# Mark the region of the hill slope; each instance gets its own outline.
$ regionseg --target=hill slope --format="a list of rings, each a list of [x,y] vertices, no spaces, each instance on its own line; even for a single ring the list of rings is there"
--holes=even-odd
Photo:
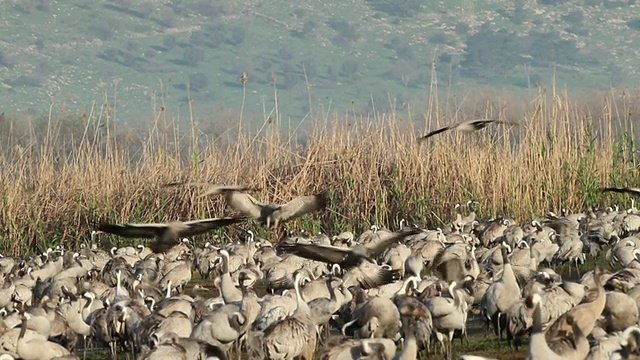
[[[186,119],[189,95],[198,118],[212,118],[226,113],[237,119],[243,100],[242,72],[247,74],[244,114],[254,120],[277,116],[301,119],[312,109],[314,115],[332,110],[369,114],[373,111],[404,110],[410,106],[413,112],[422,112],[435,69],[440,87],[464,93],[475,85],[524,90],[549,81],[554,70],[559,83],[577,90],[631,84],[639,78],[636,63],[640,55],[640,14],[635,0],[613,1],[586,0],[582,3],[557,0],[495,0],[490,2],[460,1],[379,0],[335,2],[273,0],[228,2],[220,0],[158,1],[117,0],[106,4],[93,0],[81,1],[23,0],[0,2],[0,109],[10,114],[24,112],[39,114],[48,112],[49,105],[72,112],[90,111],[92,104],[113,103],[116,96],[119,120],[133,122],[158,110],[162,103],[170,113]]]

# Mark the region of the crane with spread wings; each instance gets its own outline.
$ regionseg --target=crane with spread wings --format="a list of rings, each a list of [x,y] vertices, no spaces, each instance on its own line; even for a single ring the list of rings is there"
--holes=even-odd
[[[459,131],[459,132],[468,133],[474,132],[486,128],[488,125],[493,124],[520,125],[515,122],[511,122],[495,119],[475,119],[473,120],[468,120],[464,121],[448,126],[432,131],[418,138],[419,142],[425,140],[431,137],[450,130]]]
[[[193,236],[205,233],[214,229],[246,221],[246,217],[224,217],[220,218],[214,218],[195,220],[184,222],[178,221],[166,223],[126,224],[116,224],[102,223],[97,226],[97,230],[106,233],[110,233],[129,238],[153,238],[150,248],[156,253],[161,253],[166,251],[180,243],[180,238]]]
[[[195,186],[206,186],[207,190],[198,197],[200,198],[212,195],[223,195],[228,206],[245,216],[265,224],[268,228],[272,227],[276,227],[281,223],[294,219],[309,213],[323,209],[328,205],[329,200],[326,192],[322,192],[312,195],[300,196],[293,199],[286,203],[282,204],[262,203],[246,192],[251,189],[247,186],[235,185],[217,185],[205,183],[191,182],[189,183],[172,183],[164,186],[188,185]]]
[[[375,259],[393,244],[399,242],[406,237],[423,231],[418,228],[406,227],[401,230],[394,232],[378,241],[369,243],[365,245],[358,244],[349,248],[326,245],[314,244],[308,244],[288,242],[281,242],[277,247],[278,252],[292,254],[309,259],[324,262],[328,264],[338,264],[342,269],[348,271],[344,278],[353,280],[366,289],[376,287],[391,282],[399,277],[399,272],[385,267],[378,266]]]

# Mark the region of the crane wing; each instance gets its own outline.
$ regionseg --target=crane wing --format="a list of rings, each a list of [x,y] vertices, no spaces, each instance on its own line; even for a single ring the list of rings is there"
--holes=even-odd
[[[114,224],[102,223],[97,226],[97,230],[107,233],[113,234],[129,238],[152,238],[160,235],[167,230],[168,226],[167,224],[156,224],[152,223],[148,224]]]
[[[204,184],[208,186],[207,190],[201,195],[198,197],[203,197],[211,195],[222,194],[229,192],[244,192],[250,190],[250,187],[242,185],[224,185]]]
[[[422,232],[422,229],[418,228],[410,227],[406,227],[396,232],[390,233],[385,237],[378,241],[366,243],[365,247],[367,250],[367,255],[372,258],[375,258],[383,252],[389,247],[408,236],[414,235]]]
[[[214,229],[226,226],[243,222],[246,220],[246,217],[223,217],[221,218],[214,218],[195,220],[182,223],[184,225],[178,231],[178,236],[184,237],[188,237],[198,235]]]
[[[431,132],[426,135],[422,136],[419,140],[423,140],[443,132],[449,130],[453,129],[457,131],[467,132],[471,132],[483,129],[489,125],[493,123],[499,124],[520,125],[516,122],[512,122],[495,119],[474,119],[472,120],[466,120],[451,126],[442,128]]]
[[[601,192],[609,192],[622,193],[626,193],[638,196],[640,196],[640,188],[633,188],[627,187],[623,188],[615,187],[608,187],[600,189]]]
[[[401,275],[399,269],[394,270],[381,267],[370,262],[363,261],[359,265],[348,270],[343,277],[344,279],[344,283],[349,284],[357,283],[364,289],[369,289],[376,288],[383,285],[388,284],[400,279]]]
[[[557,319],[545,332],[545,338],[550,349],[555,352],[558,353],[566,352],[566,350],[570,349],[574,351],[577,350],[581,342],[585,342],[587,341],[579,326],[577,324],[573,316],[566,313]]]
[[[318,194],[298,197],[281,206],[272,213],[271,215],[274,220],[285,221],[298,217],[311,212],[325,208],[328,203],[328,199],[327,194],[324,192]]]
[[[565,218],[558,218],[556,219],[545,219],[542,221],[542,225],[547,226],[553,229],[558,235],[563,236],[577,234],[578,229],[574,227],[569,219]]]
[[[244,215],[253,219],[259,219],[267,205],[261,203],[257,200],[247,193],[241,191],[231,190],[225,194],[225,198],[228,206]]]
[[[430,132],[418,138],[419,141],[422,141],[427,139],[431,137],[439,134],[451,129],[450,127],[444,127]]]
[[[240,185],[223,185],[213,184],[205,182],[173,182],[162,185],[162,187],[171,187],[183,185],[192,186],[196,186],[207,187],[207,191],[198,197],[204,197],[210,195],[214,195],[223,193],[229,191],[247,191],[250,189],[248,186]]]
[[[157,236],[153,242],[149,246],[151,250],[155,253],[163,253],[169,250],[180,243],[179,235],[175,227],[170,227],[159,236]]]
[[[342,264],[349,256],[351,254],[351,250],[347,248],[343,248],[324,245],[312,244],[304,244],[298,243],[282,242],[277,247],[277,249],[285,253],[292,254],[308,259],[319,261],[331,264]]]
[[[520,125],[516,122],[511,122],[502,120],[494,119],[488,119],[479,119],[469,120],[461,122],[454,126],[457,131],[470,132],[480,130],[485,128],[491,124],[499,124],[516,125]]]

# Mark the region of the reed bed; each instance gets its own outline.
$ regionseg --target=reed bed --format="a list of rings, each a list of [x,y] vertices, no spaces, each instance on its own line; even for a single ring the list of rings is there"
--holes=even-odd
[[[426,227],[442,226],[454,216],[454,203],[478,200],[477,212],[483,216],[510,215],[522,221],[563,207],[575,211],[590,205],[629,205],[627,197],[598,194],[598,186],[631,185],[639,179],[635,138],[635,101],[627,94],[615,92],[574,100],[565,94],[539,92],[515,116],[497,110],[491,101],[467,111],[461,106],[455,112],[430,106],[426,115],[413,120],[396,113],[376,115],[372,120],[349,114],[316,117],[311,125],[286,129],[267,119],[258,132],[234,123],[235,128],[207,127],[193,120],[184,132],[159,109],[148,128],[123,128],[106,106],[77,118],[53,111],[43,122],[6,119],[0,126],[1,211],[0,224],[2,251],[12,254],[31,253],[61,243],[74,247],[88,240],[91,226],[100,221],[127,222],[153,222],[229,215],[221,199],[196,200],[200,189],[183,186],[164,188],[162,184],[178,181],[203,181],[221,184],[242,184],[254,187],[256,197],[264,201],[283,202],[295,196],[327,190],[332,202],[325,213],[310,215],[286,226],[333,233],[344,230],[359,231],[375,223],[394,227],[402,217]],[[493,126],[471,135],[444,133],[419,144],[415,139],[427,129],[480,115],[519,121],[521,126]],[[120,240],[104,236],[102,246],[118,245]],[[271,236],[255,225],[251,225],[264,236]]]

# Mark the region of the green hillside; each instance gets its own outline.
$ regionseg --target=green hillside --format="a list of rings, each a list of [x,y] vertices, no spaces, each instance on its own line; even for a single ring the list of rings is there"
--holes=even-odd
[[[46,114],[51,103],[54,111],[89,112],[95,102],[94,114],[106,103],[116,107],[119,121],[134,123],[140,118],[147,119],[164,104],[167,113],[186,121],[189,117],[188,106],[191,97],[195,119],[238,118],[243,101],[245,118],[254,121],[278,115],[284,121],[300,121],[311,111],[312,117],[347,111],[368,116],[378,111],[422,112],[436,73],[439,93],[467,95],[481,86],[523,93],[538,85],[547,86],[555,74],[558,85],[577,91],[634,85],[639,78],[637,60],[640,56],[640,6],[633,0],[616,1],[498,0],[489,2],[417,0],[315,1],[224,1],[220,0],[156,1],[119,0],[107,3],[93,0],[74,1],[24,0],[0,2],[0,112]],[[245,95],[240,77],[244,71],[248,77]]]

